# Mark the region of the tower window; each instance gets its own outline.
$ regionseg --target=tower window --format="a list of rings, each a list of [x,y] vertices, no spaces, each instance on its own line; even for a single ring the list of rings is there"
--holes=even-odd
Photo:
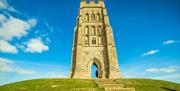
[[[101,19],[99,12],[97,15],[97,20],[100,21]]]
[[[89,33],[89,27],[87,25],[85,28],[85,35],[88,35]]]
[[[102,31],[101,26],[100,25],[99,27],[98,25],[98,30],[100,36]]]
[[[86,35],[85,40],[85,45],[89,45],[89,39]]]
[[[92,21],[95,21],[95,14],[93,12],[91,16]]]
[[[95,26],[93,26],[92,29],[92,33],[93,35],[97,33],[94,32],[96,32],[95,30]]]
[[[89,21],[89,14],[86,14],[85,16],[85,20],[88,21]]]
[[[96,44],[96,38],[94,36],[92,39],[92,44]]]

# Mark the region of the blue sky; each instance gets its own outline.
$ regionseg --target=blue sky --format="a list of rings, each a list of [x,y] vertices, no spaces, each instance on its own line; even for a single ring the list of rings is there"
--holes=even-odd
[[[73,41],[74,29],[76,22],[80,0],[0,0],[0,68],[0,84],[4,84],[29,79],[59,77],[67,78],[69,74],[71,63],[71,52]],[[160,79],[180,83],[180,0],[107,0],[105,3],[110,19],[110,23],[113,29],[114,37],[117,50],[119,64],[123,77],[130,78],[147,78]]]

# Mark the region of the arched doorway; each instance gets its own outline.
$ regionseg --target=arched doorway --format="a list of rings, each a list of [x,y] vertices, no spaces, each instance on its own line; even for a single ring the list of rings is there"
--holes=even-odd
[[[102,75],[101,64],[99,60],[95,58],[92,59],[94,60],[91,60],[88,62],[90,70],[89,68],[89,72],[90,78],[102,78]]]
[[[94,62],[91,67],[91,78],[98,78],[98,68],[96,64]]]

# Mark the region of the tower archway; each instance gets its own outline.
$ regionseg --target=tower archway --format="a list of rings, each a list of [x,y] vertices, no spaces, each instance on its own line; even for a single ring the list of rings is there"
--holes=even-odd
[[[99,60],[94,58],[93,60],[90,60],[89,65],[90,73],[89,71],[90,75],[89,73],[90,77],[91,78],[102,78],[102,73],[101,64]],[[95,67],[95,71],[93,71],[92,67],[94,66]],[[91,76],[94,75],[96,77]]]
[[[98,72],[98,68],[96,64],[94,62],[91,67],[91,78],[98,78],[98,74],[99,76]]]

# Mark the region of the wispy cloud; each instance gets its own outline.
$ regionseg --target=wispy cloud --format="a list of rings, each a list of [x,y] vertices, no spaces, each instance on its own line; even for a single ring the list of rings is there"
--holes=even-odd
[[[153,73],[174,73],[178,71],[179,69],[179,67],[174,67],[170,66],[166,68],[150,68],[145,70],[146,72]]]
[[[49,24],[45,19],[44,22],[46,26],[50,32],[54,32],[54,27],[49,25]]]
[[[61,66],[57,65],[46,64],[38,63],[28,62],[13,60],[1,57],[0,58],[0,72],[20,72],[18,73],[25,72],[26,71],[27,73],[27,71],[33,73],[34,73],[34,71],[25,69],[19,69],[20,68],[22,67],[18,66],[19,65],[26,65],[31,66],[31,65],[45,68],[49,67],[47,68],[60,69],[58,68],[63,69],[67,69],[70,67],[65,65],[59,65]],[[13,69],[16,69],[17,67],[18,69],[19,71]]]
[[[17,64],[32,65],[37,66],[47,67],[52,68],[60,68],[65,69],[63,68],[68,68],[70,66],[65,66],[61,65],[61,66],[56,65],[44,64],[40,63],[26,62],[20,61],[16,61]]]
[[[35,71],[31,70],[21,69],[17,70],[15,70],[16,73],[21,74],[25,74],[29,75],[34,74]]]
[[[48,38],[45,39],[46,43],[46,44],[50,44],[51,42],[52,41]]]
[[[7,73],[12,72],[14,72],[18,74],[22,74],[29,75],[34,74],[35,71],[26,69],[22,69],[21,67],[17,66],[15,62],[11,60],[4,58],[0,58],[0,72],[7,72],[5,73],[9,72]]]
[[[14,67],[13,64],[14,66],[14,62],[10,60],[4,58],[0,58],[0,72],[12,72]]]
[[[12,12],[21,13],[13,7],[8,4],[7,0],[0,0],[0,9],[6,10]]]
[[[178,77],[180,77],[180,73],[176,73],[174,74],[167,75],[156,77],[154,78],[159,79],[165,79],[168,80],[166,79],[178,78],[180,82],[180,78]]]
[[[178,83],[180,83],[180,73],[175,73],[173,74],[169,74],[155,77],[152,77],[152,79],[159,79],[168,81],[172,81]]]
[[[172,40],[166,40],[168,41],[164,41],[163,44],[166,45],[172,44],[175,43],[179,43],[180,41]]]
[[[147,52],[142,54],[142,56],[144,56],[153,55],[159,52],[159,50],[151,50]]]
[[[169,81],[174,82],[180,82],[180,77],[179,79],[180,75],[179,77],[180,73],[179,75],[180,70],[180,66],[176,65],[164,65],[161,64],[157,65],[162,67],[156,67],[152,68],[149,65],[148,67],[150,67],[151,68],[148,68],[146,67],[148,66],[142,65],[141,65],[137,67],[138,66],[131,67],[130,69],[126,69],[128,66],[125,66],[125,69],[122,69],[121,69],[122,73],[122,76],[126,78],[147,78],[156,79]],[[122,68],[123,66],[120,67]]]

